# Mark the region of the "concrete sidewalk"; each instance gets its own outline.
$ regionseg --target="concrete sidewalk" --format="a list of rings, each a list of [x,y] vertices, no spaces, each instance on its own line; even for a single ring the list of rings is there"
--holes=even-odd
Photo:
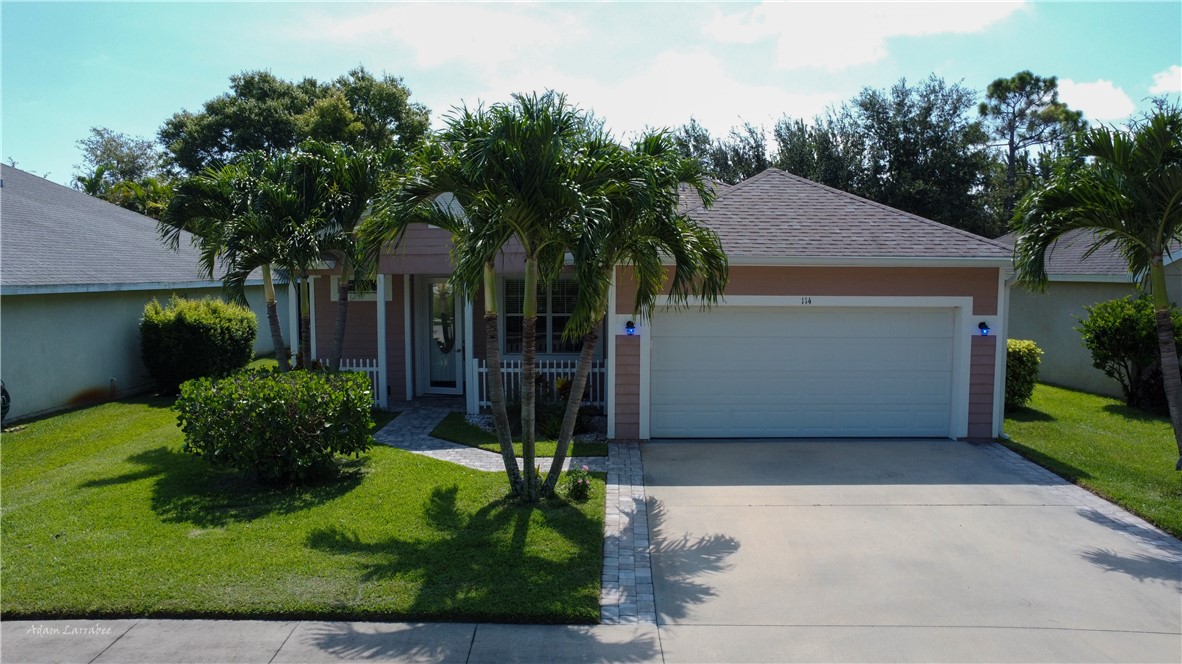
[[[586,626],[435,623],[349,623],[345,622],[153,620],[5,621],[1,627],[0,659],[6,663],[240,663],[365,661],[370,662],[668,662],[971,662],[1036,661],[1059,662],[1178,661],[1179,635],[1009,628],[865,626],[705,626],[639,624]],[[1137,656],[1149,650],[1166,654],[1166,659]]]

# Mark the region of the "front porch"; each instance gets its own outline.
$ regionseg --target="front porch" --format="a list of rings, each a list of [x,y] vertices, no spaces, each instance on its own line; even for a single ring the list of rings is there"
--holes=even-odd
[[[471,300],[451,292],[446,275],[420,274],[384,274],[370,283],[373,288],[350,293],[341,358],[341,369],[369,374],[376,406],[388,409],[392,404],[432,397],[458,397],[466,413],[475,414],[490,406],[484,318],[475,312],[483,310],[483,292]],[[537,370],[540,399],[558,399],[560,382],[572,378],[577,369],[579,345],[561,340],[561,330],[569,316],[574,293],[568,288],[544,297],[540,307]],[[504,384],[510,399],[521,393],[521,302],[516,275],[504,275],[497,281],[502,310],[499,320]],[[310,277],[310,303],[312,360],[326,361],[331,355],[338,308],[337,277],[328,273]],[[599,348],[591,368],[584,403],[607,410],[608,404],[607,348]],[[298,329],[298,313],[293,306],[291,329]],[[299,301],[293,285],[289,286],[293,303]]]

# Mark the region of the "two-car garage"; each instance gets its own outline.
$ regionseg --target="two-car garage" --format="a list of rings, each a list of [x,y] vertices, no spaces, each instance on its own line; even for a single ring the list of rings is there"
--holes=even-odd
[[[723,306],[713,310],[662,311],[654,316],[649,331],[649,436],[655,438],[838,437],[872,436],[947,437],[953,430],[954,380],[960,380],[955,361],[955,308],[855,307],[806,307]]]

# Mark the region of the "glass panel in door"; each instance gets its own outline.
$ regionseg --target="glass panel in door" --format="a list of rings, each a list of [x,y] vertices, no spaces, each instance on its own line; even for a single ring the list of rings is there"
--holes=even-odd
[[[442,393],[457,393],[461,390],[462,348],[461,340],[462,329],[459,303],[446,279],[431,279],[428,283],[429,316],[428,355],[429,377],[428,384],[430,391]]]

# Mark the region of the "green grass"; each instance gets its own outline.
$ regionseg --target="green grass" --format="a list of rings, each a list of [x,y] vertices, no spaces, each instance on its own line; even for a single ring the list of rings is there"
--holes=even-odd
[[[444,440],[499,453],[500,447],[495,435],[467,422],[463,413],[451,413],[431,432],[431,436]],[[608,456],[607,443],[572,442],[567,456]],[[540,440],[536,442],[536,457],[553,457],[556,449],[556,440]],[[514,441],[515,454],[519,456],[523,455],[522,444],[518,441]]]
[[[213,470],[203,460],[180,452],[182,438],[168,399],[146,399],[111,403],[40,420],[3,434],[0,444],[0,480],[3,484],[0,567],[4,582],[2,615],[4,619],[162,616],[179,617],[294,618],[592,623],[597,621],[602,552],[604,486],[596,479],[591,500],[579,505],[556,500],[531,508],[506,501],[507,483],[502,473],[484,473],[379,445],[358,459],[344,462],[336,479],[297,489],[263,487],[235,472]]]
[[[1006,418],[1005,429],[1012,440],[1005,443],[1008,447],[1065,478],[1114,502],[1178,537],[1182,537],[1182,474],[1174,470],[1178,452],[1169,420],[1127,407],[1116,399],[1040,384],[1027,408],[1012,413]]]
[[[278,365],[278,361],[273,357],[258,357],[247,365],[246,369],[277,369]]]

